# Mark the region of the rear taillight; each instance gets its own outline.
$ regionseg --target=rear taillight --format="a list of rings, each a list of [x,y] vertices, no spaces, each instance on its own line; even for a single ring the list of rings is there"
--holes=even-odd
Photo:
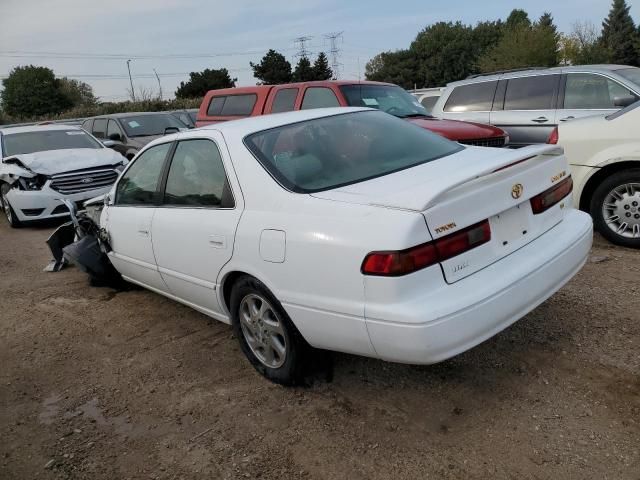
[[[558,144],[559,138],[559,132],[558,127],[555,127],[547,140],[547,144]]]
[[[538,214],[542,213],[558,203],[573,191],[573,181],[571,176],[570,176],[558,184],[539,194],[532,198],[530,201],[533,213]]]
[[[366,275],[387,276],[400,276],[408,274],[454,257],[490,241],[491,237],[491,232],[488,219],[469,227],[431,242],[400,251],[390,251],[372,252],[367,255],[362,263],[361,272]]]

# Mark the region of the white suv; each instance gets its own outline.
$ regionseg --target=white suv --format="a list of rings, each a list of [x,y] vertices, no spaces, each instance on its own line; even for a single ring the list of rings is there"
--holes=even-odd
[[[107,147],[79,127],[64,125],[36,125],[31,126],[0,129],[0,203],[11,227],[20,227],[26,222],[68,216],[69,210],[60,200],[65,199],[78,203],[108,192],[127,160],[123,156]]]

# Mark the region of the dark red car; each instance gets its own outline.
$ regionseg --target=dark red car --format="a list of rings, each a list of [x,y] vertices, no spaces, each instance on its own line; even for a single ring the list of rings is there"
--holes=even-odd
[[[251,116],[305,109],[345,106],[354,106],[375,108],[412,122],[426,129],[452,140],[469,145],[500,147],[507,145],[509,139],[505,131],[499,128],[488,125],[458,121],[437,119],[429,114],[416,98],[397,85],[385,83],[362,81],[316,81],[272,86],[261,86],[211,90],[205,96],[198,112],[196,126],[203,126],[208,124]]]

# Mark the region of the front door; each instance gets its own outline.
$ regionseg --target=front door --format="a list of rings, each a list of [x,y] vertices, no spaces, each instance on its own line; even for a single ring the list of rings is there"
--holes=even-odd
[[[556,106],[558,90],[561,74],[552,74],[550,75],[539,75],[511,78],[507,82],[503,106],[494,104],[494,109],[490,115],[490,123],[507,131],[510,136],[510,146],[524,146],[533,144],[546,143],[556,124]]]
[[[233,187],[226,172],[232,172],[229,158],[224,158],[218,145],[223,139],[198,138],[194,136],[179,141],[172,157],[165,184],[163,199],[153,219],[152,230],[153,247],[161,276],[172,294],[195,308],[214,316],[220,316],[223,310],[217,299],[217,277],[223,266],[230,260],[233,250],[235,234],[242,210],[242,201],[238,189]]]
[[[105,222],[112,250],[109,254],[110,260],[125,279],[165,293],[167,288],[158,270],[152,246],[152,222],[157,210],[159,195],[159,187],[165,162],[172,145],[170,142],[149,148],[133,161],[116,184],[115,197],[105,213]]]

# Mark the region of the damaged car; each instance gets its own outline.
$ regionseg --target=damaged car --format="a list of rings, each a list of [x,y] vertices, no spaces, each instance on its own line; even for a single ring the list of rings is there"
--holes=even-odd
[[[91,238],[64,251],[73,262],[89,268],[95,277],[107,258],[124,280],[147,288],[231,325],[245,355],[257,371],[276,383],[298,384],[313,365],[314,349],[339,351],[405,363],[430,365],[468,350],[508,327],[550,297],[578,272],[586,260],[592,243],[592,222],[588,215],[572,208],[572,181],[562,150],[549,144],[516,150],[463,146],[383,112],[360,108],[337,108],[299,111],[221,123],[156,139],[144,148],[127,167],[105,199],[99,226]]]
[[[65,199],[79,206],[86,200],[108,192],[127,162],[126,158],[106,146],[81,128],[67,125],[35,125],[0,129],[0,203],[9,223],[14,229],[29,222],[69,216],[69,208],[60,200]]]

